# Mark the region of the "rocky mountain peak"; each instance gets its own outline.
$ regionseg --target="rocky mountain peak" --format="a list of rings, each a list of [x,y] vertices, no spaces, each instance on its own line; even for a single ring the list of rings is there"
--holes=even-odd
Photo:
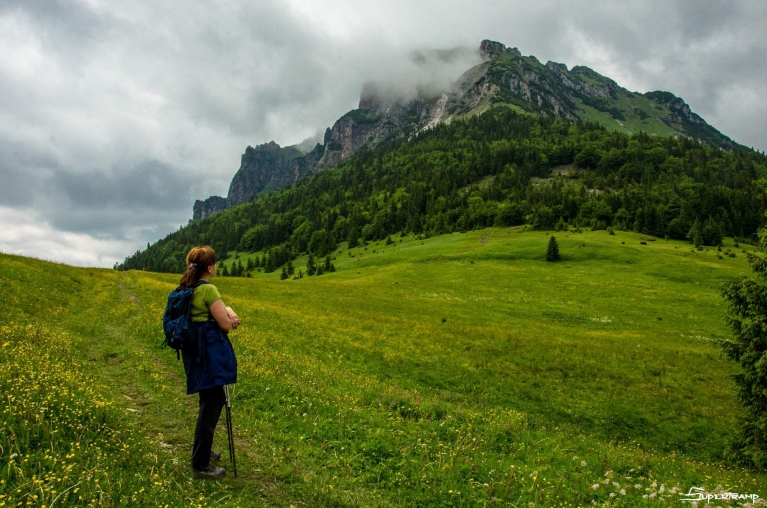
[[[510,48],[499,42],[485,39],[480,43],[480,55],[486,60],[494,59],[504,54],[508,54],[519,57],[521,56],[521,52],[516,47]]]

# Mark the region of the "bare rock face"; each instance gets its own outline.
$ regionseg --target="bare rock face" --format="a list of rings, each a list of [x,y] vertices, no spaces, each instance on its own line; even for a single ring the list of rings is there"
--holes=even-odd
[[[201,200],[196,200],[193,209],[193,220],[199,220],[210,216],[227,208],[227,199],[219,196],[212,196],[203,201]]]
[[[503,44],[499,42],[488,40],[483,40],[480,45],[480,55],[485,59],[492,59],[504,54],[510,54],[514,56],[521,57],[521,52],[516,48],[508,48]]]
[[[687,122],[698,125],[709,125],[700,116],[692,112],[689,106],[680,98],[669,92],[659,91],[645,93],[645,96],[665,105],[673,114],[661,117],[661,120],[668,123],[678,123]]]
[[[324,150],[322,146],[318,145],[311,151],[305,155],[294,147],[281,147],[272,141],[268,143],[254,147],[248,146],[241,159],[241,165],[231,182],[227,198],[212,196],[204,201],[199,200],[195,202],[193,213],[193,220],[199,220],[230,207],[244,203],[263,192],[278,189],[294,183],[303,176],[310,173],[316,169],[316,164]]]

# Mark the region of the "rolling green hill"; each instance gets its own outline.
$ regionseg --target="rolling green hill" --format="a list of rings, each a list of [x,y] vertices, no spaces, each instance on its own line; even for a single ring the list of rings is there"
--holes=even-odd
[[[241,315],[244,325],[232,334],[241,372],[233,397],[240,477],[216,482],[192,482],[187,467],[197,400],[184,395],[183,367],[171,352],[156,348],[161,341],[159,322],[167,293],[177,284],[179,275],[76,268],[0,254],[0,296],[6,305],[0,348],[3,424],[0,441],[3,464],[0,504],[60,505],[343,506],[578,506],[607,503],[618,506],[675,506],[691,486],[767,495],[767,476],[729,466],[722,457],[742,409],[735,402],[731,378],[737,367],[723,359],[713,339],[728,335],[723,319],[726,309],[716,290],[720,282],[750,273],[743,252],[753,248],[725,238],[722,252],[625,231],[556,232],[563,260],[551,264],[544,261],[549,232],[495,227],[422,239],[412,235],[350,248],[343,242],[330,251],[337,270],[333,274],[280,281],[272,274],[254,271],[251,277],[213,278],[225,299]],[[264,254],[233,252],[225,266]],[[225,450],[226,436],[220,426],[215,447]],[[295,258],[296,268],[304,268],[306,256]]]

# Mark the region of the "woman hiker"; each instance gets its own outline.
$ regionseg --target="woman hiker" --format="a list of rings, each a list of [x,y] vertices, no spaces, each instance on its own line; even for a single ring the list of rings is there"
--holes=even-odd
[[[235,383],[237,379],[237,361],[227,333],[230,329],[236,329],[240,324],[240,319],[232,309],[224,304],[216,287],[208,282],[216,273],[216,254],[210,246],[193,247],[186,256],[187,268],[180,282],[182,288],[194,287],[198,282],[205,281],[194,290],[191,302],[191,319],[201,336],[202,351],[198,346],[182,350],[183,361],[187,377],[187,394],[199,393],[199,410],[195,433],[191,462],[194,478],[222,478],[226,473],[226,469],[213,466],[209,462],[220,460],[220,452],[212,450],[214,431],[225,403],[224,386]]]

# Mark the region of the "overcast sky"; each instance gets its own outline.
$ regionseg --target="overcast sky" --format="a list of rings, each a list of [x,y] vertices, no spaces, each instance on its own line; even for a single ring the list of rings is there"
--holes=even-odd
[[[356,104],[364,82],[375,79],[408,91],[430,83],[439,87],[458,77],[469,61],[416,66],[409,55],[416,49],[478,48],[481,39],[494,39],[541,60],[588,66],[633,91],[668,90],[683,98],[704,119],[740,143],[763,150],[767,148],[767,1],[750,1],[491,1],[439,1],[283,0],[204,1],[0,0],[0,250],[79,265],[108,266],[176,229],[191,217],[193,200],[226,193],[245,147],[273,140],[282,145],[296,143],[323,130]]]

